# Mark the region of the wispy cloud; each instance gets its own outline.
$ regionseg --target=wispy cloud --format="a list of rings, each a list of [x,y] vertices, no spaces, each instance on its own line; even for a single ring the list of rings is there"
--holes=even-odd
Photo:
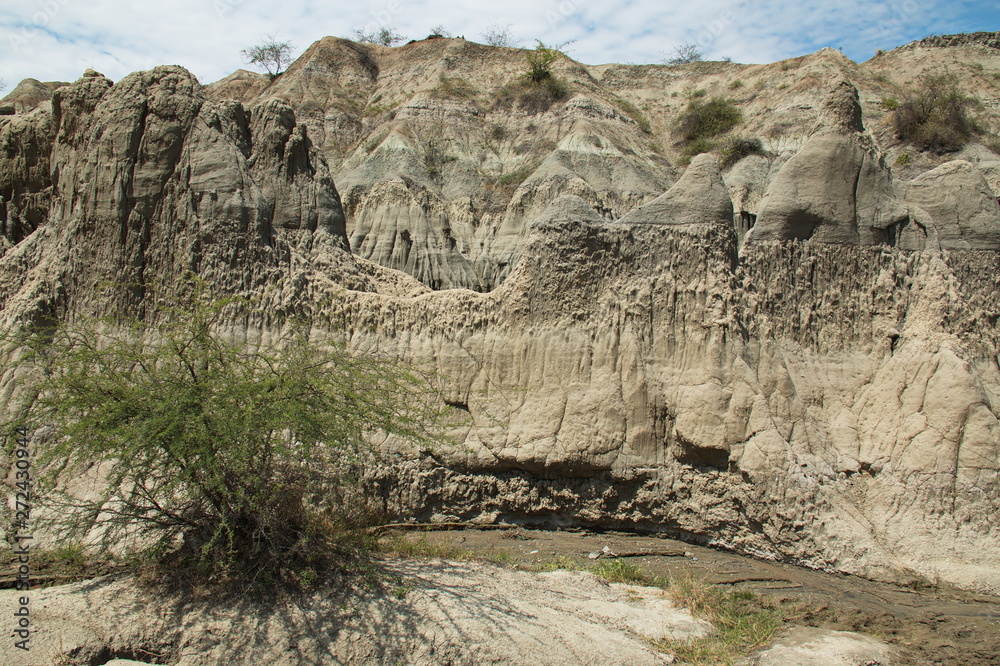
[[[434,25],[443,25],[451,32],[475,41],[491,24],[509,25],[526,46],[538,38],[552,45],[572,41],[571,56],[589,64],[613,62],[655,62],[681,44],[698,43],[708,58],[730,57],[739,62],[767,62],[811,52],[825,46],[839,48],[856,60],[868,59],[876,48],[890,48],[928,34],[1000,28],[1000,8],[982,0],[881,0],[865,3],[848,0],[804,3],[799,0],[708,0],[669,7],[658,0],[625,0],[615,3],[592,0],[508,0],[491,10],[433,0],[374,0],[349,4],[299,0],[279,5],[269,0],[175,0],[165,10],[151,3],[116,0],[27,0],[0,8],[0,75],[10,86],[27,77],[49,80],[74,80],[89,66],[117,80],[129,72],[164,64],[185,65],[204,82],[218,80],[241,66],[239,51],[269,34],[291,40],[300,51],[325,35],[350,36],[356,27],[390,25],[410,38],[423,38]]]

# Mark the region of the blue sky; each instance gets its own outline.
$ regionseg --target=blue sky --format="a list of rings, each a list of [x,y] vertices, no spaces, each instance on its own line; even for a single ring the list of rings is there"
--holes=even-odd
[[[442,25],[450,32],[478,42],[490,25],[508,26],[525,47],[540,39],[549,44],[572,42],[567,48],[572,57],[587,64],[658,62],[683,43],[697,43],[708,59],[732,58],[736,62],[762,63],[798,56],[831,45],[857,61],[867,60],[877,48],[888,49],[928,35],[1000,29],[1000,8],[994,0],[896,0],[865,2],[830,0],[820,3],[797,0],[704,0],[674,5],[658,0],[515,0],[471,6],[432,0],[378,0],[371,2],[335,3],[323,0],[173,0],[165,11],[147,0],[2,0],[0,7],[0,75],[9,90],[23,78],[72,81],[90,67],[116,80],[128,73],[166,63],[186,66],[204,83],[215,81],[242,67],[239,51],[269,35],[292,42],[298,54],[323,35],[350,36],[354,29],[390,26],[409,38],[424,38],[434,26]]]

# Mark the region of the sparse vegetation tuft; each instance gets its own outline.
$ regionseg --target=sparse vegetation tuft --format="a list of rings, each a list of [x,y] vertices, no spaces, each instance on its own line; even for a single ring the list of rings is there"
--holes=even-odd
[[[722,143],[719,149],[719,163],[722,170],[730,167],[749,155],[762,155],[765,153],[761,140],[757,138],[731,137]]]
[[[549,47],[538,40],[536,48],[526,53],[527,70],[524,75],[500,89],[496,95],[495,108],[507,110],[514,106],[532,115],[545,112],[555,103],[569,97],[569,88],[563,80],[555,75],[552,69],[555,62],[566,57],[559,47]]]
[[[895,110],[893,118],[896,137],[921,149],[940,154],[956,151],[963,147],[978,129],[970,113],[978,101],[966,95],[960,90],[957,78],[951,74],[923,76],[917,90],[906,96]]]
[[[506,173],[499,177],[497,181],[497,186],[504,190],[513,191],[537,169],[537,164],[528,164],[512,171]]]
[[[597,566],[592,569],[592,573],[610,582],[629,583],[644,585],[651,584],[655,581],[647,575],[637,566],[622,559],[608,559],[600,561]]]
[[[687,109],[681,115],[677,123],[677,130],[685,142],[691,143],[723,134],[742,122],[742,115],[739,109],[726,98],[714,97],[708,100],[693,98],[689,101]]]
[[[451,32],[446,29],[442,23],[432,27],[427,39],[444,38],[450,38],[453,36]]]
[[[540,83],[553,78],[552,65],[560,59],[566,56],[559,48],[549,47],[539,40],[536,40],[536,46],[534,50],[530,51],[526,55],[528,69],[526,76],[529,81],[533,83]]]
[[[406,38],[392,27],[382,27],[376,30],[366,31],[362,29],[356,29],[353,31],[356,41],[380,45],[390,47],[403,42]]]
[[[687,64],[704,60],[704,54],[697,43],[686,43],[675,47],[671,57],[664,59],[664,62],[669,65],[674,65]]]
[[[644,133],[649,134],[652,132],[651,126],[649,121],[639,108],[626,100],[622,99],[618,99],[617,101],[620,108],[631,118],[635,121],[638,126]]]
[[[880,101],[879,105],[883,109],[887,111],[894,111],[899,107],[899,103],[897,99],[893,97],[883,97]]]
[[[438,98],[469,99],[474,98],[477,92],[475,87],[463,78],[459,77],[448,77],[441,75],[439,79],[439,84],[432,92],[432,96]]]
[[[692,641],[657,641],[657,646],[676,655],[683,663],[706,665],[728,665],[736,663],[739,658],[766,643],[781,625],[782,615],[775,602],[749,591],[727,590],[691,576],[671,578],[663,585],[676,605],[688,608],[692,613],[711,622],[717,631],[706,637]]]
[[[491,24],[486,31],[481,34],[485,44],[496,47],[515,47],[519,45],[519,40],[515,39],[511,32],[511,25],[507,24],[508,25]]]

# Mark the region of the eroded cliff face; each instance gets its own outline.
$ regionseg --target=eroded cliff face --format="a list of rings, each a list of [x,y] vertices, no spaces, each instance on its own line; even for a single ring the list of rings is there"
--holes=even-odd
[[[938,578],[975,588],[1000,590],[1000,534],[992,519],[1000,508],[1000,335],[997,330],[1000,253],[986,249],[948,249],[935,231],[956,216],[953,233],[981,242],[993,223],[986,210],[971,227],[949,209],[906,205],[861,128],[834,119],[813,134],[851,142],[873,191],[893,206],[922,249],[907,249],[878,237],[754,238],[739,244],[727,182],[713,159],[697,158],[670,191],[598,205],[583,185],[577,196],[541,185],[519,199],[531,221],[503,237],[513,240],[507,277],[486,294],[467,289],[432,290],[411,276],[351,254],[339,188],[356,214],[384,193],[386,200],[370,213],[387,219],[454,211],[416,178],[383,177],[373,162],[360,169],[371,188],[336,183],[311,131],[284,101],[213,100],[186,71],[166,66],[112,83],[95,74],[56,91],[50,105],[0,120],[0,137],[16,148],[0,155],[0,177],[11,186],[0,269],[0,306],[8,323],[140,306],[147,296],[140,287],[106,296],[103,282],[168,284],[189,272],[201,276],[219,293],[252,296],[260,308],[231,326],[250,341],[273,334],[286,314],[306,314],[317,329],[344,335],[353,350],[379,349],[434,372],[443,399],[454,411],[453,446],[418,452],[387,441],[393,465],[373,472],[371,481],[389,509],[404,515],[636,528],[674,533],[755,554],[869,576]],[[470,270],[478,279],[496,269],[469,259],[455,233],[454,248],[467,264],[383,247],[400,269],[428,260],[441,271]],[[574,183],[586,142],[565,138],[577,157],[553,155],[557,177]],[[400,169],[407,168],[406,136],[388,135],[382,144]],[[829,223],[859,230],[856,200],[847,214],[829,213]],[[806,189],[790,205],[807,208],[830,192]],[[969,170],[957,167],[927,178],[932,189]],[[371,69],[355,51],[357,86],[371,79]],[[3,395],[16,391],[16,368],[5,368]],[[803,171],[787,159],[791,181]]]

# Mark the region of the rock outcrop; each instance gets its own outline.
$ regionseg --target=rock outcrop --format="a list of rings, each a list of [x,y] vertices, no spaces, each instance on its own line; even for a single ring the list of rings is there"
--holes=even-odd
[[[42,82],[30,78],[22,81],[9,93],[0,100],[0,108],[7,108],[14,113],[28,113],[52,98],[54,90],[67,84],[63,82]]]
[[[983,176],[971,163],[961,160],[955,160],[944,164],[902,185],[900,189],[903,199],[927,212],[934,226],[941,248],[952,250],[1000,250],[1000,203]]]
[[[143,306],[143,284],[163,285],[194,272],[218,293],[248,295],[258,307],[231,327],[250,342],[272,334],[291,313],[344,337],[352,350],[378,349],[428,370],[455,415],[454,446],[418,452],[389,441],[395,467],[372,471],[372,495],[402,515],[640,529],[670,533],[763,556],[868,576],[941,579],[974,588],[1000,590],[1000,424],[1000,335],[996,328],[1000,253],[982,248],[991,238],[981,182],[960,203],[904,204],[872,138],[864,130],[856,89],[846,83],[827,96],[819,130],[786,152],[787,160],[769,185],[748,242],[739,247],[728,189],[711,157],[698,157],[675,185],[672,169],[655,158],[631,114],[614,109],[612,95],[564,61],[559,65],[579,89],[550,115],[511,110],[491,137],[498,152],[480,155],[479,133],[462,148],[461,131],[478,132],[485,102],[456,94],[482,50],[456,39],[379,51],[326,40],[282,82],[287,95],[309,75],[316,98],[339,71],[362,92],[382,86],[395,58],[435,64],[391,118],[373,113],[386,135],[370,149],[358,145],[331,170],[309,123],[281,98],[220,99],[178,67],[162,67],[111,82],[95,73],[55,92],[50,105],[0,118],[0,186],[6,250],[0,258],[0,310],[8,323]],[[975,174],[955,165],[905,186],[907,201],[939,200],[930,192],[974,182]],[[429,135],[426,118],[442,112],[448,135]],[[519,59],[497,64],[498,81],[517,77]],[[508,182],[476,169],[523,166]],[[5,397],[16,391],[16,369],[7,368],[0,382]],[[846,68],[841,55],[822,54],[823,67]],[[108,281],[136,285],[107,295],[99,287]],[[509,197],[487,202],[486,182]]]
[[[733,218],[733,205],[715,158],[707,153],[694,158],[680,180],[665,193],[653,201],[637,208],[622,217],[620,222],[624,224],[666,224],[673,225],[719,223],[728,224]]]
[[[821,127],[806,141],[801,150],[779,170],[761,202],[756,224],[747,236],[748,242],[763,240],[812,240],[824,243],[871,245],[884,243],[908,249],[922,249],[926,242],[926,234],[913,222],[909,210],[895,196],[891,175],[881,155],[864,131],[857,90],[849,82],[841,82],[830,93],[825,103]]]

